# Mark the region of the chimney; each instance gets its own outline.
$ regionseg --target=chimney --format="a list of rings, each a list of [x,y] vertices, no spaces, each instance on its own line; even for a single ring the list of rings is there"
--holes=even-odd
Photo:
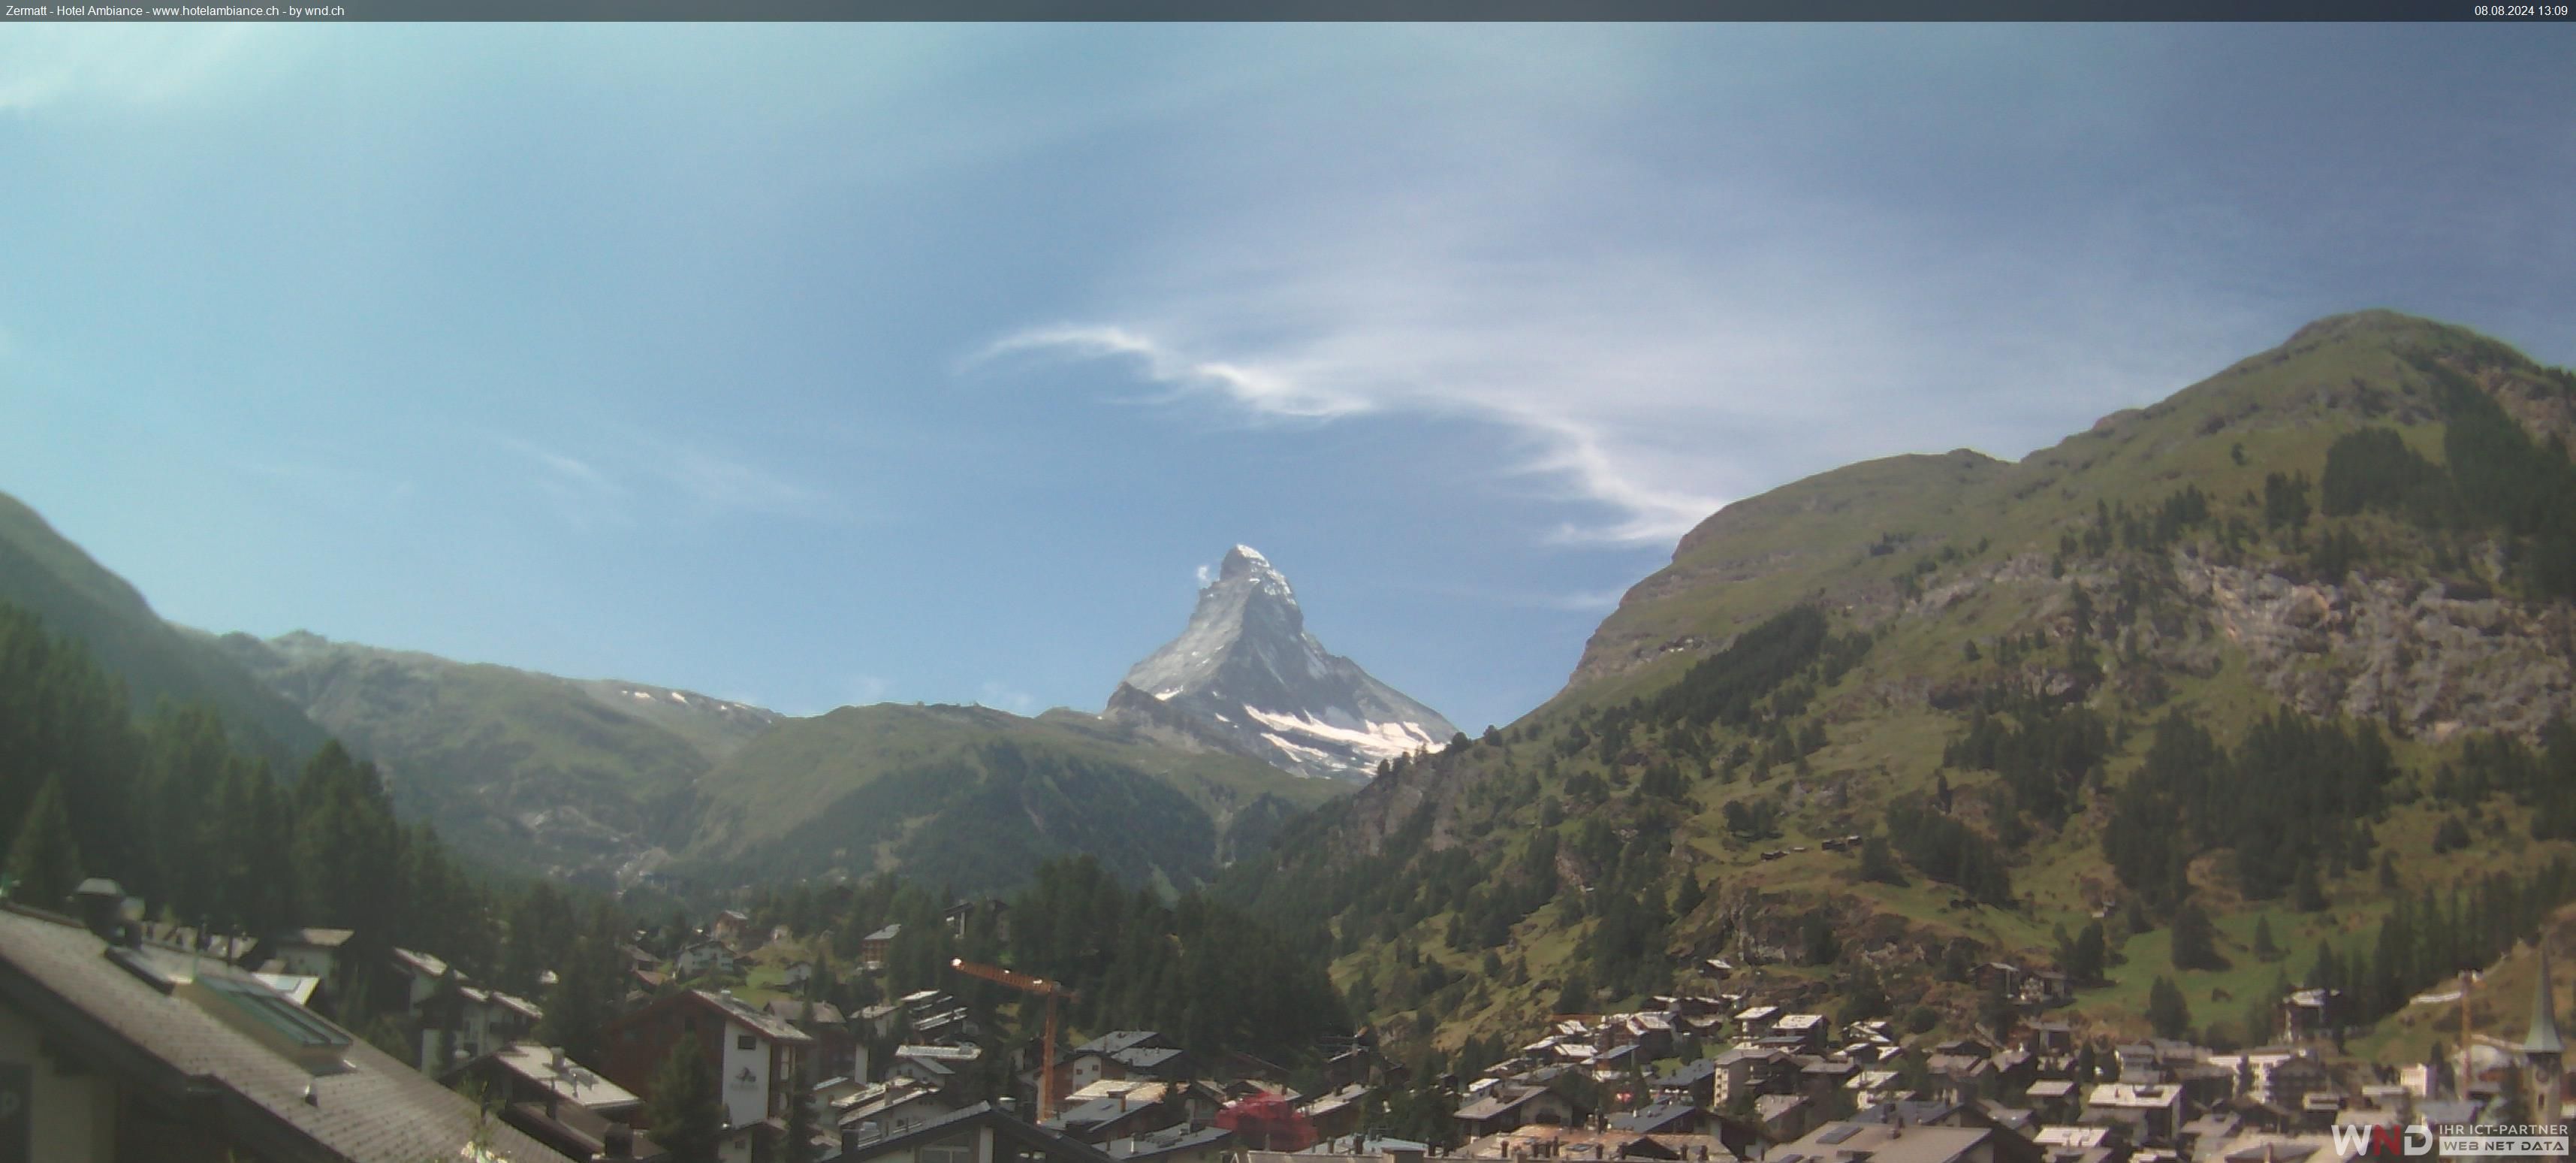
[[[603,1134],[601,1156],[606,1159],[633,1159],[633,1130],[625,1124],[611,1123]]]

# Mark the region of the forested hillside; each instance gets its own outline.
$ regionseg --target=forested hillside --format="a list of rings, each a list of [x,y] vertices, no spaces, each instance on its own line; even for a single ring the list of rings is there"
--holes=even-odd
[[[2250,1018],[2302,976],[2366,982],[2374,1016],[2410,990],[2498,948],[2568,894],[2576,733],[2568,730],[2576,490],[2567,455],[2576,378],[2460,328],[2373,312],[2325,320],[2197,385],[2011,464],[1966,451],[1855,464],[1727,507],[1681,541],[1672,566],[1638,584],[1595,635],[1565,692],[1531,715],[1466,747],[1395,763],[1370,787],[1291,826],[1272,858],[1230,874],[1224,892],[1331,944],[1355,1011],[1431,1045],[1512,1044],[1551,1011],[1591,1012],[1645,995],[1716,986],[1702,959],[1719,956],[1836,1012],[1966,1029],[1989,1003],[1964,980],[1982,958],[2063,969],[2082,982],[2074,1014],[2111,1031],[2144,1032],[2150,993],[2239,999],[2199,1018],[2222,1044],[2261,1033]]]
[[[1090,853],[1123,881],[1172,889],[1199,885],[1240,852],[1258,850],[1285,820],[1343,790],[1343,785],[1298,777],[1241,756],[1164,749],[1136,739],[1123,728],[1082,717],[1027,719],[979,707],[877,705],[785,722],[758,737],[702,781],[705,813],[681,867],[747,879],[896,872],[965,892],[1014,890],[1050,857]]]

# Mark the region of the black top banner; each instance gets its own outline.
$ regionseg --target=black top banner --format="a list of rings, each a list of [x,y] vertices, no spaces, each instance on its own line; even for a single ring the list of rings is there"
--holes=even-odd
[[[2487,3],[2468,0],[325,0],[280,2],[120,2],[103,4],[6,3],[0,26],[19,22],[154,21],[560,22],[1211,21],[2003,22],[2418,22],[2567,23],[2569,3]]]

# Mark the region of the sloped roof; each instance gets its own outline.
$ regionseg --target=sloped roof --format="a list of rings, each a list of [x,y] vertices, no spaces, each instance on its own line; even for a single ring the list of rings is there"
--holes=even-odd
[[[593,1110],[618,1110],[639,1105],[641,1100],[637,1096],[589,1069],[568,1061],[558,1064],[554,1048],[531,1042],[519,1042],[485,1055],[490,1060],[540,1088],[548,1090],[571,1102]]]
[[[345,1070],[317,1075],[174,992],[168,993],[108,957],[108,944],[82,927],[15,908],[0,907],[0,999],[51,1036],[85,1050],[120,1079],[183,1099],[240,1109],[223,1119],[254,1153],[364,1161],[459,1157],[460,1148],[480,1133],[492,1158],[513,1163],[563,1163],[559,1155],[508,1125],[484,1124],[474,1104],[360,1040],[338,1047]],[[171,970],[187,973],[183,956]]]
[[[1643,1133],[1655,1131],[1679,1121],[1698,1118],[1702,1112],[1694,1105],[1684,1100],[1667,1100],[1611,1117],[1609,1124],[1610,1128]]]
[[[1113,1054],[1163,1040],[1158,1031],[1144,1030],[1119,1030],[1110,1032],[1074,1047],[1075,1053],[1090,1052]]]
[[[1023,1146],[1033,1148],[1048,1156],[1074,1163],[1114,1163],[1112,1156],[1092,1146],[1000,1112],[989,1103],[979,1103],[941,1118],[930,1120],[893,1135],[863,1143],[840,1156],[845,1163],[858,1163],[944,1138],[970,1127],[990,1128],[998,1138],[1012,1140]]]
[[[734,997],[704,990],[691,991],[699,998],[720,1008],[735,1020],[753,1029],[755,1033],[772,1040],[806,1045],[814,1041],[811,1037],[788,1022],[776,1018]]]
[[[2556,1020],[2545,934],[2538,946],[2538,962],[2531,1024],[2521,1048],[2528,1055],[2557,1055],[2563,1053],[2564,1045]]]

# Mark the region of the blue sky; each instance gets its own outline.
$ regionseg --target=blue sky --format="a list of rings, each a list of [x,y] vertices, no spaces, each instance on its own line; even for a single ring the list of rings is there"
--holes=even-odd
[[[9,26],[0,47],[0,482],[187,624],[331,636],[564,673],[663,682],[803,713],[874,699],[1097,708],[1125,668],[1182,627],[1201,568],[1238,540],[1261,548],[1295,581],[1323,641],[1465,725],[1508,721],[1554,692],[1607,607],[1715,506],[1858,458],[1968,446],[2015,458],[2115,409],[2153,401],[2325,313],[2382,305],[2472,324],[2551,362],[2576,364],[2576,30],[2564,26],[2272,27],[97,27]]]

